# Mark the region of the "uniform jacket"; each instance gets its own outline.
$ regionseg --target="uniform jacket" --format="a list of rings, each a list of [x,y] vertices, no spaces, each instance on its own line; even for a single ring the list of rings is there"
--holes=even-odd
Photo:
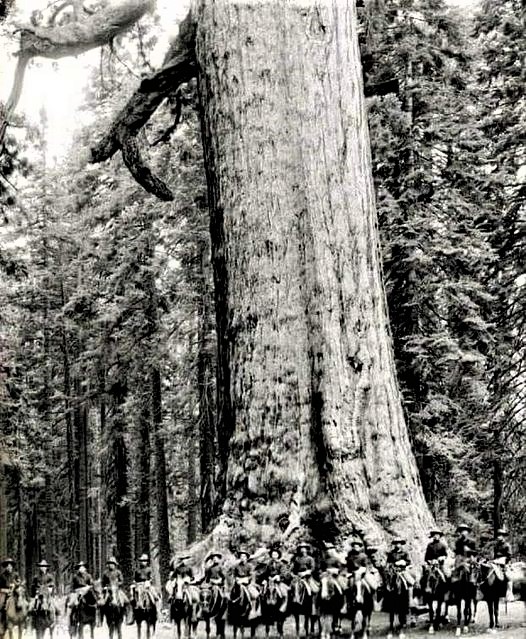
[[[110,570],[106,569],[102,574],[101,581],[101,587],[122,587],[124,580],[123,575],[120,569]]]
[[[188,577],[192,579],[194,578],[193,570],[190,566],[184,565],[180,565],[173,569],[169,578],[173,580],[179,577],[183,578]]]
[[[75,590],[89,585],[92,586],[93,584],[93,579],[91,575],[87,572],[83,573],[77,571],[73,576],[72,581],[72,589]]]
[[[387,555],[387,564],[394,564],[401,560],[405,561],[408,566],[411,562],[409,555],[407,551],[403,549],[398,550],[392,549]]]
[[[217,580],[221,579],[223,584],[225,580],[225,575],[222,567],[218,565],[209,565],[205,570],[204,582],[210,582],[211,579]]]
[[[31,597],[35,597],[42,586],[55,586],[55,579],[52,573],[48,572],[44,574],[45,573],[38,572],[33,578],[31,585],[30,593]]]
[[[502,541],[499,540],[495,542],[494,551],[494,558],[497,559],[501,557],[505,557],[509,562],[511,559],[511,545],[506,541],[502,540]]]
[[[296,556],[293,561],[292,568],[292,573],[297,574],[309,570],[312,572],[314,572],[316,568],[316,563],[313,557],[309,555],[304,556]]]
[[[464,557],[468,556],[470,552],[474,552],[476,549],[476,545],[474,539],[470,538],[458,537],[455,543],[455,555]]]
[[[234,577],[252,577],[253,571],[252,567],[247,563],[243,564],[238,564],[234,567],[233,572]]]
[[[447,557],[447,547],[445,543],[440,540],[436,541],[432,540],[427,546],[424,560],[427,561],[437,560],[442,557]]]
[[[4,571],[0,571],[0,589],[8,589],[21,583],[20,577],[16,571],[9,573]]]
[[[368,560],[367,555],[362,551],[357,552],[348,552],[346,559],[346,565],[348,573],[354,572],[360,568],[367,566]]]
[[[135,570],[134,577],[134,582],[143,582],[152,580],[152,570],[150,566],[147,566],[143,568],[141,567]]]

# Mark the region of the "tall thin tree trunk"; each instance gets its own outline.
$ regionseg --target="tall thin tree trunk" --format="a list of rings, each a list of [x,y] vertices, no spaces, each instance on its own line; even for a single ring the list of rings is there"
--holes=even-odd
[[[169,575],[171,554],[170,543],[168,514],[167,491],[167,476],[164,437],[162,430],[162,406],[161,373],[158,367],[154,366],[151,376],[152,417],[154,437],[155,465],[156,507],[159,555],[159,566],[161,583],[166,583]]]
[[[139,553],[145,553],[150,554],[150,514],[151,474],[150,465],[151,455],[150,432],[151,415],[150,406],[150,397],[146,393],[142,398],[142,403],[139,421],[139,440],[138,444],[139,466],[139,484],[138,499],[136,517],[136,551]]]
[[[207,532],[216,515],[215,474],[215,467],[217,455],[217,437],[215,429],[214,401],[212,393],[213,387],[212,377],[213,373],[213,364],[211,355],[213,331],[211,324],[212,314],[210,288],[208,284],[208,278],[210,267],[208,255],[210,247],[204,243],[200,249],[200,271],[197,276],[198,286],[198,300],[197,311],[198,319],[197,383],[199,402],[199,423],[201,500],[201,527],[203,531]]]
[[[74,412],[74,420],[78,446],[77,451],[77,499],[79,516],[78,517],[78,532],[79,554],[80,558],[84,561],[89,561],[88,502],[88,438],[86,412],[84,406],[76,406]],[[75,389],[76,401],[79,402],[81,391],[79,380],[76,378],[74,383]]]
[[[288,535],[297,527],[308,529],[314,537],[346,536],[352,532],[385,540],[385,533],[407,535],[413,554],[420,553],[432,520],[423,496],[405,425],[395,373],[381,273],[368,134],[361,73],[354,2],[306,2],[300,5],[281,0],[252,3],[204,0],[199,3],[197,41],[205,159],[208,175],[218,334],[218,436],[225,491],[224,515],[242,535],[247,530],[271,534],[269,524],[281,515],[289,517]]]

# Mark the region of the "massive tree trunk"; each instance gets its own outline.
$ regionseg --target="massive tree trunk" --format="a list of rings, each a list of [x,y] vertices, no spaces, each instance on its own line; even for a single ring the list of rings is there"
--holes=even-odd
[[[354,2],[291,3],[281,0],[253,3],[204,0],[197,9],[197,47],[205,156],[208,175],[218,331],[218,426],[226,520],[250,536],[270,537],[275,518],[288,517],[290,527],[308,528],[313,537],[344,537],[353,532],[383,540],[386,533],[407,535],[414,552],[421,549],[431,518],[424,499],[406,429],[395,374],[381,272],[366,115],[364,105]]]

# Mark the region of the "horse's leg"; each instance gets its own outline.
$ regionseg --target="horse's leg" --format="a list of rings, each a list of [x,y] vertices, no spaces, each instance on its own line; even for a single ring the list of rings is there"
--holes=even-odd
[[[490,597],[486,600],[488,610],[489,620],[489,628],[492,629],[494,628],[494,622],[493,605],[492,601]]]
[[[497,595],[494,601],[494,612],[495,624],[495,628],[500,628],[499,617],[499,607],[500,599]]]

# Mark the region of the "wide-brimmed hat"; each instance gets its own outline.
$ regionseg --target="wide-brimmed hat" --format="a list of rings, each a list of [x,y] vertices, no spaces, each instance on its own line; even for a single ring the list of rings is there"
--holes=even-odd
[[[4,559],[3,559],[1,563],[2,566],[7,566],[8,564],[15,565],[15,560],[9,557],[8,557]]]
[[[441,536],[443,535],[443,531],[437,528],[434,528],[430,530],[429,535],[432,536],[436,534],[437,534]]]
[[[350,546],[358,546],[363,547],[363,545],[364,545],[362,540],[357,538],[353,538],[350,542]]]
[[[301,541],[297,544],[296,549],[298,550],[302,548],[307,548],[309,551],[311,547],[311,546],[308,542],[302,541]]]
[[[280,548],[276,546],[274,546],[269,549],[269,554],[271,554],[274,552],[278,553],[280,558],[282,557],[282,552]]]
[[[75,568],[80,568],[82,566],[86,566],[85,562],[81,560],[82,561],[80,561],[75,564]]]
[[[392,539],[392,544],[402,544],[402,545],[406,544],[406,540],[404,538],[400,537],[396,537]]]
[[[239,548],[236,553],[238,558],[242,556],[240,555],[246,555],[248,559],[249,558],[251,554],[246,548]]]
[[[37,567],[50,567],[50,564],[44,559],[37,563]]]
[[[111,556],[107,559],[106,564],[113,564],[116,566],[118,566],[118,562],[114,556]]]
[[[459,531],[465,530],[469,531],[471,530],[471,526],[468,526],[470,525],[463,523],[465,524],[459,524],[456,529],[456,532],[461,532]]]
[[[148,562],[149,560],[149,556],[145,553],[144,553],[139,557],[138,561],[140,561],[140,562],[144,561]]]
[[[206,556],[205,561],[207,561],[213,558],[213,557],[217,557],[220,559],[224,558],[223,557],[222,553],[213,550]]]

